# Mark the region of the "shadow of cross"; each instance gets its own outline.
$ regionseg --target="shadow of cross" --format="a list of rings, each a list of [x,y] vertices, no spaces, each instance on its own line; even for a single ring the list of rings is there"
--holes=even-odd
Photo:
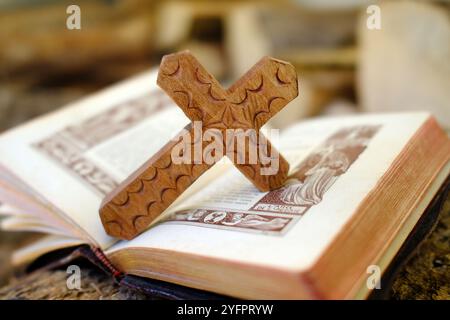
[[[196,132],[196,124],[201,123],[200,131],[213,131],[214,140],[218,137],[226,150],[226,154],[239,170],[261,191],[273,190],[281,186],[287,178],[289,164],[271,145],[259,131],[262,125],[298,95],[297,75],[293,66],[289,63],[268,57],[263,58],[226,91],[219,84],[188,51],[163,56],[158,76],[157,83],[176,103],[193,122],[186,126],[178,137],[193,144],[199,143],[206,149],[209,142]],[[181,140],[173,139],[107,196],[103,200],[100,210],[100,215],[104,228],[109,235],[124,239],[131,239],[143,231],[199,177],[214,164],[209,161],[198,161],[199,152],[202,148],[187,148],[191,151],[181,151],[179,155],[191,160],[180,163],[173,162],[173,151],[179,144]],[[255,145],[258,152],[266,154],[269,160],[277,160],[276,172],[263,171],[274,163],[262,157],[253,157],[250,152]],[[244,148],[238,146],[239,135],[243,136]]]

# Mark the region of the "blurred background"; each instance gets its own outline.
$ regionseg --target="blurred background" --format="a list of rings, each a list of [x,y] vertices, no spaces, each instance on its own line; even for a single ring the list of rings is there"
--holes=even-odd
[[[275,121],[277,126],[282,128],[301,118],[325,114],[423,109],[432,111],[444,127],[450,129],[450,1],[393,1],[341,0],[222,1],[92,0],[79,1],[33,0],[1,0],[0,5],[0,130],[7,129],[29,118],[62,106],[66,103],[142,71],[158,66],[162,54],[189,48],[207,68],[225,85],[233,82],[265,54],[292,62],[298,70],[300,82],[300,97]],[[81,29],[70,30],[65,26],[69,14],[65,11],[71,3],[80,7]],[[378,8],[379,25],[375,20]]]
[[[265,54],[291,62],[299,71],[300,95],[274,122],[275,127],[282,128],[301,119],[321,115],[339,115],[363,112],[401,111],[414,109],[431,111],[446,130],[450,130],[450,1],[404,1],[328,0],[202,1],[86,0],[82,1],[30,0],[0,0],[0,132],[43,113],[56,109],[83,96],[138,73],[157,67],[164,54],[189,48],[205,66],[225,85],[231,84]],[[25,238],[21,235],[1,233],[0,238],[0,265],[6,265],[11,246],[16,246]],[[70,30],[65,26],[69,15],[66,11],[70,4],[77,4],[81,11],[81,29]],[[0,268],[0,286],[11,272],[6,268]]]

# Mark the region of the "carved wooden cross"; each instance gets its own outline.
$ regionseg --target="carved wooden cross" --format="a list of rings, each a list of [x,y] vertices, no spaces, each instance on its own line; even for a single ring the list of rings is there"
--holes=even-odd
[[[263,134],[258,131],[262,125],[298,95],[297,73],[291,64],[265,56],[241,78],[225,91],[188,51],[163,56],[158,76],[157,83],[177,104],[192,121],[202,121],[203,130],[214,129],[224,132],[228,129],[255,129],[258,136]],[[109,235],[124,239],[131,239],[143,231],[184,191],[201,175],[213,165],[204,162],[174,164],[171,157],[172,150],[180,141],[173,140],[169,142],[103,200],[100,210],[100,215],[104,228]],[[279,168],[276,174],[262,176],[260,169],[267,165],[258,160],[255,164],[249,163],[249,156],[238,151],[231,159],[237,168],[261,191],[267,191],[281,187],[287,177],[289,165],[283,157],[275,152],[279,159]],[[185,127],[186,133],[194,137],[194,127],[192,123]],[[268,154],[274,154],[275,149],[270,147],[270,142],[266,139]],[[248,142],[259,144],[259,139],[248,138]],[[235,161],[239,157],[245,161]],[[221,142],[226,143],[225,139]]]

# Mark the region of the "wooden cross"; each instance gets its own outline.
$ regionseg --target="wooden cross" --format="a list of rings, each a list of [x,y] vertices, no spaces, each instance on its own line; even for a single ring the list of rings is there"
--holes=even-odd
[[[215,129],[224,132],[228,129],[255,129],[258,136],[263,134],[258,131],[262,125],[298,95],[297,73],[291,64],[269,57],[264,57],[226,91],[219,84],[188,51],[163,56],[158,76],[157,83],[176,103],[192,121],[201,121],[204,130]],[[175,140],[169,142],[103,200],[100,210],[100,215],[104,228],[109,235],[123,239],[131,239],[143,231],[184,191],[201,175],[213,165],[206,162],[174,164],[171,157],[172,149],[180,142]],[[279,154],[279,168],[277,174],[263,175],[259,171],[267,165],[258,160],[255,164],[250,163],[248,153],[234,152],[235,157],[227,155],[241,172],[262,192],[278,188],[286,181],[289,166],[288,162]],[[184,128],[186,133],[194,137],[194,127],[192,123]],[[266,146],[269,154],[274,154],[275,149],[271,147],[270,142],[266,139]],[[248,138],[248,142],[259,144],[259,139]],[[245,161],[235,161],[239,157]],[[221,142],[226,143],[225,139]]]

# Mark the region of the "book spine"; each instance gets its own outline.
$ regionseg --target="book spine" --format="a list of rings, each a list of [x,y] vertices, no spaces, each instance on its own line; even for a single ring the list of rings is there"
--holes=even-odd
[[[113,265],[108,259],[101,249],[97,247],[91,246],[90,248],[93,253],[98,260],[103,266],[106,269],[111,273],[115,280],[121,279],[122,278],[124,274],[119,270],[113,266]]]

